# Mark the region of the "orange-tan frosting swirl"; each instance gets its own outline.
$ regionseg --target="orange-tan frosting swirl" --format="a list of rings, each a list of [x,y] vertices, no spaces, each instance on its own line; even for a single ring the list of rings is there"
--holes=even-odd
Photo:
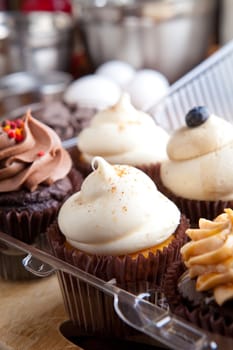
[[[18,190],[24,187],[33,192],[39,184],[45,184],[49,185],[58,180],[63,178],[69,173],[72,164],[70,156],[62,147],[60,139],[52,129],[33,118],[29,111],[23,118],[16,121],[5,121],[1,123],[0,132],[0,192],[6,192]]]
[[[199,219],[199,228],[195,229],[188,229],[186,232],[191,239],[191,241],[184,245],[181,249],[181,253],[185,264],[188,268],[190,277],[192,278],[197,277],[196,282],[196,289],[199,291],[213,290],[215,300],[219,305],[223,304],[226,300],[233,298],[233,209],[225,209],[225,212],[217,217],[212,221],[204,219]]]

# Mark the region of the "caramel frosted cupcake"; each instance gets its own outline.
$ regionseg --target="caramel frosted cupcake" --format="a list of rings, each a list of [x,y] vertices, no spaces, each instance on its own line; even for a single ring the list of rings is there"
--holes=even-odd
[[[227,336],[233,337],[233,233],[233,213],[232,209],[227,208],[224,213],[219,215],[212,221],[204,219],[200,219],[198,229],[189,229],[186,231],[191,240],[181,248],[182,261],[169,268],[165,280],[165,293],[172,312],[201,327],[209,331],[221,334]]]
[[[33,244],[40,234],[44,232],[48,226],[54,219],[60,206],[67,197],[79,189],[82,181],[82,176],[78,171],[72,169],[72,162],[68,153],[63,149],[59,138],[53,130],[33,118],[28,111],[24,117],[13,121],[6,120],[1,122],[0,133],[0,230],[28,244]],[[3,250],[2,263],[1,262],[0,274],[6,278],[13,276],[18,279],[17,268],[6,261],[8,253],[12,260],[15,254],[7,250]]]
[[[208,219],[212,219],[222,212],[227,207],[233,207],[233,160],[232,156],[233,146],[233,125],[225,120],[221,118],[209,113],[205,107],[196,107],[189,112],[186,116],[186,121],[187,125],[174,132],[171,136],[167,146],[168,160],[162,162],[157,178],[156,182],[160,191],[170,198],[190,220],[192,225],[197,225],[200,217],[204,217]]]
[[[155,124],[151,116],[134,108],[130,101],[129,94],[124,94],[115,105],[96,114],[91,121],[89,127],[83,129],[80,133],[78,139],[78,155],[75,163],[77,167],[83,170],[85,175],[91,171],[91,161],[94,156],[99,156],[104,157],[110,164],[126,164],[138,167],[150,175],[156,165],[167,158],[166,151],[166,147],[169,136],[165,130]]]
[[[142,171],[131,166],[123,165],[111,165],[100,157],[95,157],[92,164],[94,170],[84,181],[80,191],[73,195],[64,203],[59,212],[58,221],[49,228],[48,234],[54,254],[58,257],[106,281],[115,279],[117,285],[133,293],[148,292],[163,284],[163,276],[168,266],[179,258],[180,248],[188,238],[184,233],[189,224],[174,204],[158,191],[153,181]],[[108,319],[108,313],[115,320],[111,297],[101,296],[101,308],[94,296],[98,292],[83,281],[80,288],[80,282],[68,275],[60,272],[60,280],[65,302],[70,318],[81,328],[84,324],[86,329],[104,331],[114,325],[110,322],[105,324]],[[92,319],[95,312],[99,314],[98,324]],[[87,298],[87,289],[91,293],[92,297]],[[82,310],[79,305],[86,305]]]

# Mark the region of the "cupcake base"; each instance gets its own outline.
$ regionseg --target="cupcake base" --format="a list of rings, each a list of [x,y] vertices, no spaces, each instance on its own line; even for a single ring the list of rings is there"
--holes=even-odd
[[[74,248],[67,243],[65,237],[59,229],[57,222],[56,222],[49,227],[47,234],[52,250],[55,256],[62,259],[83,270],[105,281],[108,281],[114,278],[118,286],[132,292],[140,293],[144,285],[151,287],[162,285],[164,273],[169,265],[180,258],[180,248],[188,241],[188,237],[185,232],[189,225],[189,223],[185,216],[181,215],[180,223],[175,232],[174,237],[169,244],[162,249],[157,249],[155,253],[153,253],[148,249],[147,257],[146,255],[140,253],[133,257],[129,255],[115,256],[111,256],[91,255]]]
[[[73,168],[68,175],[68,181],[58,181],[55,186],[50,186],[50,192],[49,197],[53,198],[54,195],[57,200],[44,200],[40,203],[40,198],[44,196],[43,191],[44,189],[46,192],[46,186],[42,187],[42,191],[39,191],[27,194],[28,206],[23,199],[25,192],[19,190],[17,193],[1,194],[0,204],[0,230],[15,238],[28,244],[32,244],[41,245],[41,239],[42,235],[50,224],[55,220],[59,209],[64,200],[66,200],[69,195],[79,190],[83,179],[80,173]],[[7,280],[25,280],[35,278],[35,276],[29,272],[25,270],[22,264],[22,259],[28,254],[25,254],[20,251],[10,249],[7,247],[0,248],[0,278],[3,278]],[[18,203],[23,203],[23,208],[16,204]],[[66,189],[68,183],[68,192]]]
[[[185,233],[188,223],[186,218],[182,216],[180,224],[175,234],[175,237],[168,246],[154,253],[149,252],[147,257],[141,254],[133,258],[129,255],[125,256],[105,256],[89,255],[71,247],[59,230],[57,223],[52,224],[47,232],[49,241],[55,256],[105,281],[114,280],[117,286],[133,294],[147,293],[151,296],[147,299],[151,302],[156,303],[155,292],[161,290],[163,283],[164,275],[168,266],[180,258],[180,248],[188,239]],[[63,272],[59,271],[58,276],[66,309],[69,316],[70,320],[80,328],[84,328],[88,332],[118,336],[125,336],[125,328],[119,323],[119,319],[114,310],[113,305],[113,298],[73,276]]]
[[[26,243],[31,244],[35,241],[39,234],[45,232],[48,226],[53,222],[62,203],[72,194],[80,189],[82,181],[82,176],[77,170],[72,169],[66,178],[58,181],[49,186],[41,185],[34,192],[30,192],[23,189],[18,191],[1,193],[0,196],[0,230]]]

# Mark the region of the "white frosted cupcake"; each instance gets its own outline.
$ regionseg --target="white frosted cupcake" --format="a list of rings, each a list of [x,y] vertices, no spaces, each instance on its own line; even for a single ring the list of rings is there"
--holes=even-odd
[[[169,137],[166,131],[157,125],[155,123],[151,116],[134,108],[130,101],[129,94],[124,94],[114,106],[99,112],[93,118],[89,126],[81,131],[78,138],[78,149],[80,153],[80,157],[75,164],[84,164],[91,172],[91,162],[93,157],[98,156],[104,157],[110,164],[126,164],[138,167],[148,171],[150,167],[159,163],[163,160],[167,159],[166,148]]]
[[[205,107],[196,107],[189,112],[186,117],[186,121],[187,125],[174,132],[171,136],[167,146],[168,160],[162,162],[160,170],[158,185],[160,190],[167,196],[174,201],[183,213],[190,219],[192,224],[197,224],[200,217],[204,217],[208,219],[213,219],[227,207],[233,207],[233,159],[232,155],[233,147],[233,125],[225,120],[219,117],[209,113]]]
[[[135,167],[124,165],[111,165],[99,156],[93,159],[93,172],[86,177],[80,190],[64,203],[58,215],[58,222],[50,227],[48,234],[54,254],[58,257],[106,281],[114,279],[119,286],[133,293],[146,292],[162,285],[164,273],[169,265],[178,259],[181,246],[186,242],[187,238],[185,231],[188,226],[188,222],[185,217],[181,215],[175,204],[158,191],[153,181],[143,172]],[[80,296],[77,288],[67,286],[70,282],[70,276],[65,276],[63,280],[62,288],[65,296],[65,304],[69,306],[69,312],[71,319],[81,327],[82,325],[80,311],[77,305],[85,302],[82,298],[86,299],[86,295]],[[97,310],[97,300],[88,298],[88,309],[92,303],[92,309]],[[100,328],[105,320],[101,318],[101,322],[95,327]],[[112,308],[112,302],[103,313],[103,318],[109,307]],[[73,286],[77,283],[74,278]],[[90,328],[94,321],[90,321]],[[104,325],[108,329],[110,325]],[[88,284],[84,283],[86,289]]]

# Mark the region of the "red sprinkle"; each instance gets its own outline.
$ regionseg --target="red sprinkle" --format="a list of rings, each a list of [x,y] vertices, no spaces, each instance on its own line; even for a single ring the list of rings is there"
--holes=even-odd
[[[18,143],[24,140],[24,136],[19,134],[16,134],[15,137],[15,141]]]
[[[24,132],[24,122],[22,119],[18,119],[14,121],[5,119],[7,120],[2,121],[2,123],[0,123],[0,125],[5,133],[7,133],[9,139],[14,139],[16,143],[18,143],[24,141],[25,137]]]
[[[9,130],[7,134],[8,134],[8,136],[10,139],[15,138],[15,132],[13,130]]]
[[[36,154],[40,157],[44,156],[45,152],[44,151],[40,151]]]
[[[11,121],[10,124],[11,129],[15,129],[16,127],[16,123],[13,121]]]

